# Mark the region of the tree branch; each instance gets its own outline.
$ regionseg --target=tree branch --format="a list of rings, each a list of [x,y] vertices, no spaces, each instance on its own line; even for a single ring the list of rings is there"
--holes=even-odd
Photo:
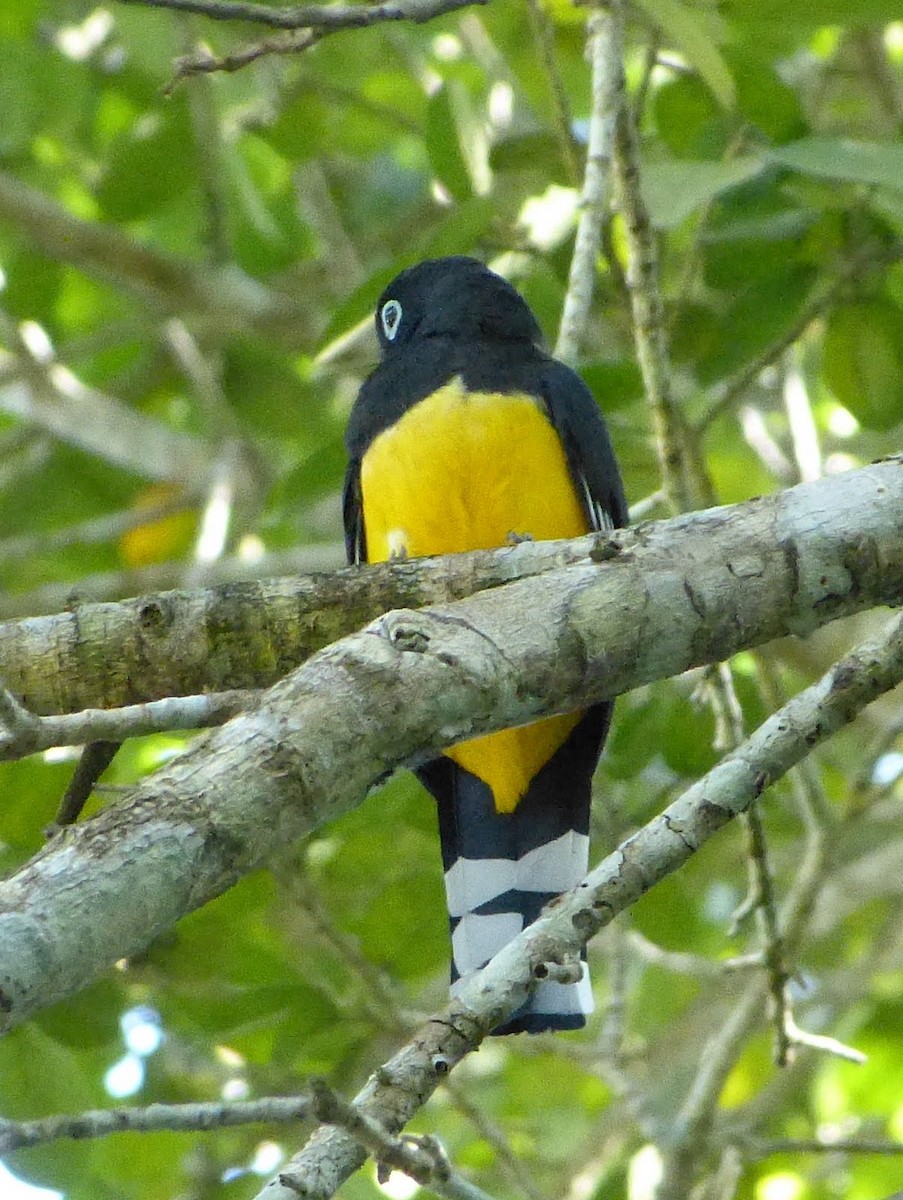
[[[387,3],[370,6],[340,4],[276,7],[236,0],[120,0],[134,6],[168,9],[199,14],[215,20],[240,20],[284,30],[317,29],[333,32],[342,29],[367,27],[378,23],[407,20],[417,23],[424,23],[444,14],[466,7],[487,2],[487,0],[401,0],[397,3]]]
[[[180,697],[171,697],[157,701],[111,709],[88,709],[75,714],[34,717],[6,689],[0,689],[0,721],[7,728],[5,733],[0,732],[0,761],[17,759],[55,746],[81,745],[92,741],[121,742],[127,738],[174,730],[192,730],[220,725],[254,703],[259,693],[245,690]]]
[[[655,1192],[655,1200],[683,1200],[692,1188],[700,1151],[710,1140],[724,1083],[766,1007],[770,981],[760,978],[753,981],[733,1004],[728,1016],[708,1041],[692,1081],[670,1127],[663,1160],[662,1178]],[[827,828],[815,803],[801,786],[793,788],[806,832],[804,847],[791,890],[781,908],[780,934],[784,944],[792,949],[800,940],[823,882],[828,865],[827,846]],[[787,711],[784,704],[775,716]],[[803,760],[802,768],[808,767],[808,760]]]
[[[170,429],[160,422],[128,408],[119,401],[83,384],[62,364],[54,363],[48,369],[27,367],[19,377],[10,377],[5,355],[0,350],[0,366],[6,377],[0,384],[0,410],[46,430],[56,438],[85,450],[97,457],[150,479],[178,481],[193,487],[206,477],[212,467],[213,447],[197,436]]]
[[[635,345],[647,400],[652,412],[664,488],[676,511],[687,511],[695,506],[684,468],[683,424],[674,399],[664,307],[661,293],[658,250],[647,207],[640,189],[640,160],[637,129],[623,83],[623,64],[620,58],[617,66],[622,76],[622,101],[617,112],[613,163],[616,204],[623,218],[628,252],[626,280],[630,296]],[[614,11],[621,12],[623,0],[608,0]]]
[[[701,622],[713,632],[710,661],[789,632],[805,634],[832,619],[894,600],[896,582],[903,577],[903,472],[899,458],[744,503],[571,542],[526,543],[491,551],[351,569],[328,575],[237,584],[211,589],[169,592],[124,602],[80,605],[60,615],[0,624],[0,677],[35,715],[115,707],[174,696],[269,686],[318,650],[391,608],[418,607],[453,600],[518,579],[566,568],[582,572],[595,561],[616,560],[606,600],[624,647],[637,640],[637,623],[625,603],[644,613],[648,588],[677,590],[672,615],[687,614],[682,636],[692,640]],[[666,610],[655,608],[662,630],[652,630],[660,643],[674,644]],[[685,669],[689,649],[682,646],[661,674]],[[632,591],[619,593],[627,576]],[[627,676],[626,689],[642,681]]]
[[[899,240],[878,248],[871,244],[858,249],[848,261],[840,263],[832,277],[819,280],[793,322],[769,345],[732,376],[713,389],[714,400],[695,426],[697,432],[701,432],[738,402],[766,367],[774,363],[790,346],[801,338],[811,323],[837,304],[856,281],[866,277],[871,270],[898,262],[903,256],[903,244]]]
[[[153,1104],[143,1107],[127,1107],[105,1110],[89,1110],[78,1114],[58,1115],[31,1121],[15,1121],[0,1119],[0,1154],[5,1155],[19,1149],[68,1138],[80,1140],[102,1137],[121,1132],[155,1132],[166,1130],[181,1132],[201,1131],[244,1124],[299,1121],[311,1116],[311,1102],[308,1096],[292,1097],[267,1097],[249,1101],[173,1104]]]
[[[182,56],[176,59],[173,76],[163,89],[165,95],[171,95],[182,80],[196,76],[208,75],[219,72],[231,73],[241,70],[262,58],[272,55],[295,55],[310,48],[324,36],[326,31],[303,30],[278,33],[273,36],[242,44],[223,55],[215,55],[203,47],[193,54]],[[138,0],[124,0],[124,2],[138,2]]]
[[[157,591],[183,587],[186,567],[184,558],[160,563],[79,577],[76,581],[54,582],[24,592],[8,593],[0,596],[0,615],[6,620],[56,613],[95,601],[113,601]],[[344,563],[344,547],[337,542],[298,546],[265,554],[260,558],[250,559],[232,555],[207,565],[204,580],[208,585],[258,581],[283,576],[335,570]],[[152,509],[140,513],[140,524],[154,520]]]
[[[520,1006],[548,963],[579,952],[585,941],[667,875],[679,867],[721,828],[751,805],[770,786],[817,745],[853,719],[864,706],[903,679],[903,615],[892,618],[878,642],[859,647],[772,716],[751,737],[589,873],[583,884],[557,899],[463,988],[457,999],[368,1081],[353,1105],[393,1133],[411,1118],[443,1077],[484,1034]],[[320,1127],[305,1146],[259,1194],[258,1200],[290,1200],[300,1194],[311,1200],[326,1200],[361,1164],[365,1156],[353,1137],[332,1127]],[[757,988],[759,1008],[766,987]],[[746,1021],[745,1007],[734,1024]]]
[[[314,333],[306,307],[287,295],[270,289],[233,266],[211,268],[144,246],[113,226],[79,219],[37,189],[29,187],[12,174],[0,171],[0,222],[8,225],[51,259],[67,262],[117,287],[123,287],[171,314],[190,313],[219,333],[255,331],[271,339],[280,337],[294,346]]]
[[[157,504],[92,517],[84,521],[55,530],[16,535],[0,540],[0,565],[32,556],[75,546],[97,544],[114,541],[134,528],[155,522],[176,514],[190,511],[196,503],[193,494],[182,491],[177,496]]]
[[[897,459],[731,509],[696,514],[596,543],[613,557],[528,579],[444,607],[388,614],[357,634],[329,647],[269,690],[258,707],[197,740],[190,750],[137,787],[129,800],[64,833],[0,888],[0,1006],[6,1028],[81,987],[118,959],[135,954],[182,916],[223,891],[286,844],[360,802],[368,787],[391,770],[461,739],[554,712],[570,710],[789,632],[803,633],[848,612],[903,599],[903,461]]]
[[[246,21],[282,31],[274,36],[245,44],[221,58],[205,50],[177,59],[175,75],[166,90],[171,91],[180,80],[193,75],[218,71],[236,71],[269,54],[295,54],[307,49],[326,36],[344,30],[395,21],[427,22],[445,14],[478,4],[485,4],[489,0],[402,0],[374,5],[337,4],[276,7],[236,0],[120,0],[127,4],[199,14],[215,20]]]
[[[229,583],[215,588],[170,591],[115,603],[71,604],[65,613],[0,624],[0,676],[33,713],[77,712],[89,708],[113,708],[175,696],[270,685],[320,649],[392,608],[415,608],[465,597],[486,588],[580,562],[587,563],[597,539],[591,536],[574,542],[524,543],[503,550],[350,569],[301,577]],[[290,559],[278,559],[272,564],[292,568]],[[299,569],[311,560],[304,554],[296,561]],[[232,562],[224,573],[226,577],[241,565]]]
[[[847,1154],[889,1156],[903,1156],[903,1141],[893,1142],[876,1139],[839,1139],[835,1141],[823,1141],[818,1139],[788,1138],[754,1142],[744,1147],[754,1158],[763,1158],[778,1154],[806,1154],[810,1153],[831,1154]],[[895,1196],[890,1196],[887,1200],[895,1200]]]
[[[607,210],[609,194],[609,175],[617,112],[623,101],[625,83],[622,66],[623,19],[619,5],[594,8],[588,20],[587,54],[592,65],[592,100],[584,181],[580,204],[580,214],[555,353],[563,361],[572,365],[578,361],[590,314],[603,223]]]
[[[387,1167],[401,1170],[421,1185],[450,1200],[492,1200],[487,1194],[453,1172],[446,1156],[437,1140],[431,1137],[398,1137],[388,1131],[377,1121],[354,1105],[346,1102],[323,1081],[316,1081],[313,1087],[313,1106],[317,1117],[326,1124],[339,1127],[374,1156],[379,1172],[388,1175]]]

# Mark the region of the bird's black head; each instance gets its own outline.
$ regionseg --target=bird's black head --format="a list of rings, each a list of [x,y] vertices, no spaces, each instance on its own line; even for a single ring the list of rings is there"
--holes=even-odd
[[[424,261],[400,273],[387,287],[378,301],[375,318],[381,352],[384,358],[417,340],[433,337],[444,337],[481,340],[541,342],[541,331],[526,302],[508,282],[477,260],[462,255]]]

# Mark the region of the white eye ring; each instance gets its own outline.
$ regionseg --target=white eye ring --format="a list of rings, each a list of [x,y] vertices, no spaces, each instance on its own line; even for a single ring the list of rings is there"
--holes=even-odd
[[[389,300],[382,306],[381,315],[382,327],[386,338],[390,341],[394,340],[400,327],[402,315],[402,305],[396,300]]]

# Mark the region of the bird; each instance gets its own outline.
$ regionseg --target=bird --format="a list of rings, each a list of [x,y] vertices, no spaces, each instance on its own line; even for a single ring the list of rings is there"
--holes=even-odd
[[[507,280],[473,257],[451,256],[426,260],[402,271],[383,291],[374,313],[381,360],[361,386],[347,424],[343,515],[347,560],[353,564],[489,549],[524,539],[570,538],[627,524],[627,502],[611,442],[596,400],[577,374],[544,350],[539,324],[525,300]],[[415,771],[436,802],[451,938],[451,995],[538,915],[551,898],[578,884],[587,872],[592,777],[610,724],[612,704],[604,701],[584,710],[461,741]],[[520,1010],[491,1032],[498,1034],[578,1029],[592,1010],[592,992],[584,960],[578,982],[540,981]]]

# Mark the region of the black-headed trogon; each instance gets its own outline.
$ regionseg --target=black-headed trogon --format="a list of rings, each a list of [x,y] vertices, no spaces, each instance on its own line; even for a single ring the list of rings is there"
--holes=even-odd
[[[496,548],[518,538],[566,538],[627,523],[626,501],[611,444],[596,402],[577,374],[542,351],[540,329],[526,302],[508,282],[471,257],[450,257],[423,262],[399,274],[380,297],[375,316],[382,360],[362,386],[348,424],[344,516],[347,552],[352,563]],[[602,702],[589,709],[461,742],[417,772],[436,800],[452,935],[452,988],[485,963],[529,922],[553,896],[576,885],[587,872],[591,779],[610,722],[611,704]],[[540,982],[527,1005],[495,1033],[579,1028],[593,1005],[586,965],[579,983]]]

